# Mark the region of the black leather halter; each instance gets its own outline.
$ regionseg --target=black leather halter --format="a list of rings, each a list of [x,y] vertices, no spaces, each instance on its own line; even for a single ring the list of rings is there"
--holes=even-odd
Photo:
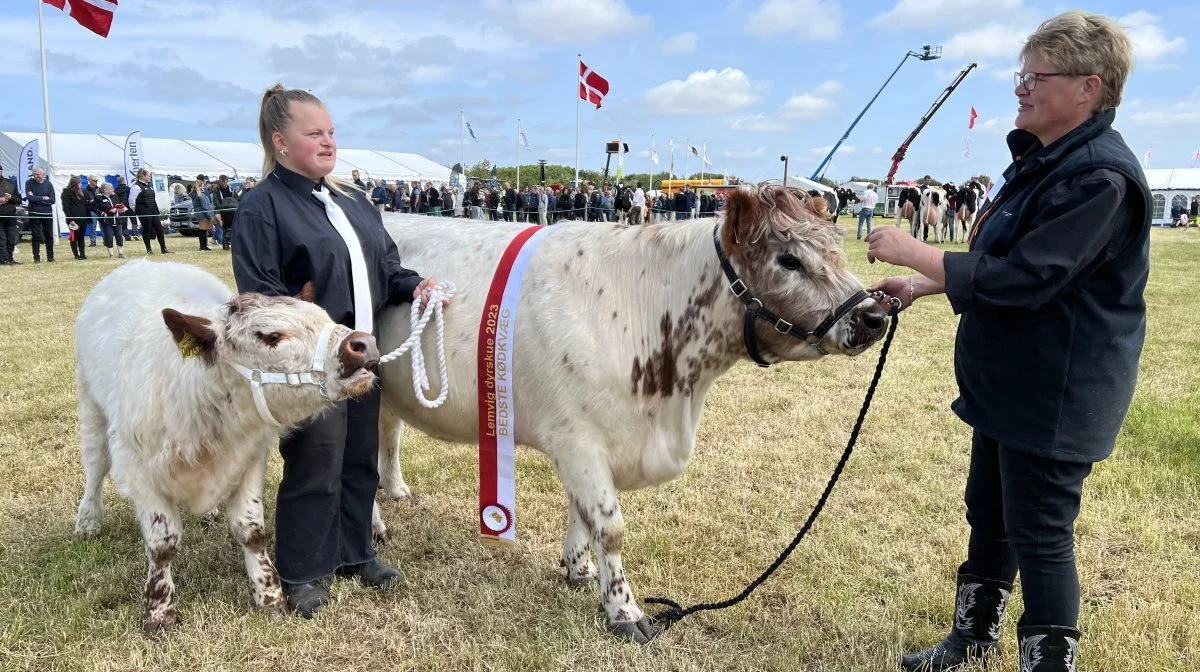
[[[755,320],[760,319],[772,324],[776,331],[806,342],[823,355],[828,355],[821,342],[824,337],[833,326],[861,303],[872,296],[865,291],[859,290],[844,302],[811,331],[807,331],[792,322],[788,321],[765,307],[761,300],[753,296],[743,281],[738,277],[721,245],[718,226],[714,227],[714,243],[721,266],[729,282],[729,290],[745,305],[744,320],[744,340],[748,355],[761,367],[768,367],[769,363],[762,358],[759,350],[755,328]]]

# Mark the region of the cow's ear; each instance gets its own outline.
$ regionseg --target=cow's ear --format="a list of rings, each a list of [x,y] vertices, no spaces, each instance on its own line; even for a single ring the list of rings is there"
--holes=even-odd
[[[314,283],[310,279],[310,281],[305,282],[299,294],[294,297],[305,302],[314,303],[316,296],[316,291]]]
[[[170,308],[165,308],[162,312],[164,321],[179,349],[182,358],[201,357],[208,363],[212,363],[215,358],[217,336],[211,327],[211,321],[203,317],[185,314]]]
[[[742,242],[748,240],[748,234],[751,228],[758,218],[758,201],[755,195],[745,190],[738,189],[730,193],[724,207],[726,225],[723,229],[722,242],[726,250],[733,250]]]

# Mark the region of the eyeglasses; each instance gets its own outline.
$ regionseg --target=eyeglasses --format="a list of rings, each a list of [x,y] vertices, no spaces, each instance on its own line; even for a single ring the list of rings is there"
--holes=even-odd
[[[1027,92],[1032,92],[1035,88],[1037,82],[1046,78],[1062,76],[1063,77],[1072,77],[1077,75],[1066,73],[1050,73],[1028,72],[1024,73],[1018,72],[1014,72],[1014,84],[1018,87],[1024,87]]]

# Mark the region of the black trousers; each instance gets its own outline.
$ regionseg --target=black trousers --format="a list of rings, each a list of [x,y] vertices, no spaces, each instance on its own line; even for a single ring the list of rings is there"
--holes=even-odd
[[[968,573],[1013,583],[1019,570],[1025,611],[1025,625],[1052,625],[1076,628],[1079,614],[1080,590],[1074,548],[1074,523],[1079,513],[1083,481],[1090,474],[1093,465],[1047,459],[1006,447],[977,432],[973,436],[970,468],[965,495],[968,522],[971,528],[967,563]]]
[[[304,583],[328,577],[340,568],[365,563],[376,558],[372,543],[371,518],[379,477],[377,466],[380,389],[377,385],[368,396],[339,403],[280,442],[280,451],[284,461],[283,474],[278,493],[276,515],[276,564],[282,580],[289,583]]]
[[[86,259],[86,249],[87,237],[86,232],[87,228],[90,224],[90,221],[81,220],[77,220],[76,223],[78,227],[77,230],[72,231],[69,243],[72,253],[76,259]]]
[[[142,237],[147,253],[151,253],[151,247],[152,239],[157,238],[161,253],[167,253],[165,241],[165,236],[161,218],[156,216],[139,216],[142,229]]]
[[[124,225],[115,217],[103,217],[100,219],[103,235],[104,246],[111,250],[115,244],[117,248],[123,248],[124,239],[123,234]]]
[[[54,261],[54,242],[56,235],[54,228],[54,221],[51,215],[30,213],[28,220],[30,224],[32,239],[32,249],[35,260],[40,259],[40,245],[45,244],[47,260]]]
[[[20,231],[20,227],[16,219],[5,217],[0,219],[0,264],[6,264],[13,261],[12,254],[19,242]]]

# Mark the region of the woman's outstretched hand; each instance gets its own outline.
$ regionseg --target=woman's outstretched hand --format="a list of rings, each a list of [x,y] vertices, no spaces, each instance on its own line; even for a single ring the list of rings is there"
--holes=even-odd
[[[867,289],[871,292],[880,291],[888,297],[894,298],[900,301],[900,311],[904,310],[912,304],[913,298],[910,292],[910,280],[911,276],[895,276],[879,280]],[[890,304],[884,307],[891,308]]]
[[[873,231],[867,236],[866,241],[869,245],[867,255],[869,263],[873,263],[877,260],[894,265],[912,267],[914,253],[921,249],[922,243],[908,233],[896,227],[888,226],[881,226]]]

